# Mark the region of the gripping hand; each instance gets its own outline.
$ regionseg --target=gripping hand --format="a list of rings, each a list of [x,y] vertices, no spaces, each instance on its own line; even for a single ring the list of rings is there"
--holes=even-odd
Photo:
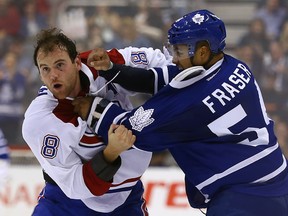
[[[106,99],[99,97],[89,96],[85,96],[87,97],[80,97],[73,100],[72,104],[74,107],[74,112],[75,112],[84,120],[86,120],[88,125],[92,127],[96,124],[105,108],[111,102]]]

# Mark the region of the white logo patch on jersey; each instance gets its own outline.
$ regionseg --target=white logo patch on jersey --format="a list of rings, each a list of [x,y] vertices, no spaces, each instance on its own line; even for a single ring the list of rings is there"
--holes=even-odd
[[[129,118],[130,124],[132,125],[132,129],[139,131],[139,132],[142,131],[143,128],[151,124],[154,120],[155,119],[151,118],[152,115],[154,111],[154,109],[152,109],[144,110],[142,106],[138,108],[134,114],[134,115]]]
[[[204,16],[197,13],[192,19],[194,23],[195,23],[200,25],[204,20]]]

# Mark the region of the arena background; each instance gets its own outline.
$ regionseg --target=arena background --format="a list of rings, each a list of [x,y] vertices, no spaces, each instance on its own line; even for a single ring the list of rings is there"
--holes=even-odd
[[[262,90],[269,115],[276,123],[275,129],[284,153],[288,155],[287,105],[288,81],[288,19],[286,2],[281,0],[276,12],[284,9],[286,15],[277,23],[266,23],[263,32],[255,36],[252,25],[258,15],[268,7],[268,3],[264,0],[136,0],[8,0],[0,0],[0,127],[4,132],[10,149],[11,159],[8,167],[0,161],[0,215],[7,216],[13,215],[30,216],[36,202],[38,194],[44,183],[42,177],[41,168],[21,136],[21,127],[24,111],[35,96],[41,83],[38,78],[38,72],[33,63],[33,38],[40,29],[52,26],[57,26],[76,42],[79,52],[96,47],[103,47],[107,49],[129,46],[150,46],[161,49],[163,44],[166,40],[166,33],[172,21],[193,10],[204,8],[212,11],[225,21],[227,32],[227,43],[226,52],[243,60],[250,66]],[[145,196],[151,216],[172,215],[204,215],[201,211],[190,208],[186,199],[183,179],[183,175],[168,152],[164,151],[153,155],[150,168],[146,172],[143,177],[146,192]],[[140,104],[147,99],[148,95],[143,94],[132,99],[135,105]],[[268,30],[269,25],[276,26],[275,32]],[[274,3],[279,0],[267,0]],[[261,19],[265,20],[265,14]]]

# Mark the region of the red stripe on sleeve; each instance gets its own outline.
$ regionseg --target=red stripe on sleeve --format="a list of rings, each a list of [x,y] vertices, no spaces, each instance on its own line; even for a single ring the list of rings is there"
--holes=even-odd
[[[97,176],[93,170],[91,164],[91,160],[83,165],[83,175],[84,181],[87,187],[93,195],[98,196],[100,196],[106,193],[109,189],[112,184],[113,183],[104,181]]]

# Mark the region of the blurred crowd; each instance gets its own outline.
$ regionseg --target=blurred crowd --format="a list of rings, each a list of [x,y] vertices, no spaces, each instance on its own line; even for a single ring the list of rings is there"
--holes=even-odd
[[[35,96],[41,84],[38,75],[37,69],[34,65],[32,56],[34,47],[33,40],[35,36],[41,29],[53,26],[61,28],[65,34],[75,40],[79,52],[97,47],[103,47],[107,49],[116,48],[122,48],[128,46],[162,48],[167,39],[167,30],[172,22],[186,13],[196,9],[205,8],[208,4],[209,0],[142,0],[102,1],[92,0],[88,1],[58,0],[0,0],[0,125],[10,146],[26,145],[21,137],[21,126],[24,112],[31,101]],[[247,30],[233,46],[226,45],[229,53],[246,62],[250,67],[256,78],[263,93],[268,112],[271,118],[276,122],[275,129],[284,152],[288,156],[288,70],[288,13],[286,0],[258,0],[254,15],[247,26]],[[174,164],[167,152],[154,153],[151,165],[164,166]],[[134,99],[136,104],[145,101],[149,96],[143,95]]]

